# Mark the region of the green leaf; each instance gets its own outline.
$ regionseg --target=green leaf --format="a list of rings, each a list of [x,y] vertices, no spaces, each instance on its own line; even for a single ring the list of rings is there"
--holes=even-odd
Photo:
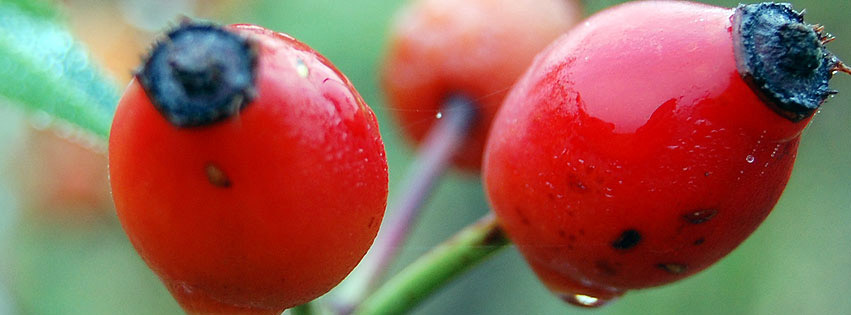
[[[32,15],[51,18],[55,18],[59,16],[58,11],[55,6],[55,0],[0,0],[0,6],[7,3],[12,4],[17,6],[21,9]]]
[[[1,1],[0,6],[0,96],[31,111],[45,113],[76,125],[103,138],[107,137],[118,97],[117,89],[113,80],[107,77],[92,61],[81,45],[76,42],[68,30],[47,17],[22,8],[8,1]]]

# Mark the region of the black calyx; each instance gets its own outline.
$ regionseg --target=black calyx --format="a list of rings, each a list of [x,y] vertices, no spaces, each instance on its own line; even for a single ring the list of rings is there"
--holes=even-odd
[[[733,34],[735,54],[740,74],[762,100],[766,103],[777,113],[794,122],[800,121],[811,116],[828,97],[837,92],[830,89],[828,84],[834,72],[841,66],[841,62],[823,46],[833,38],[824,33],[822,27],[804,23],[802,14],[793,10],[790,4],[760,3],[739,6],[733,17]]]
[[[181,25],[167,34],[165,38],[156,43],[147,59],[137,74],[138,79],[156,108],[170,123],[178,127],[195,127],[208,125],[232,116],[252,101],[256,93],[255,82],[257,57],[254,49],[249,40],[215,25],[190,22]]]

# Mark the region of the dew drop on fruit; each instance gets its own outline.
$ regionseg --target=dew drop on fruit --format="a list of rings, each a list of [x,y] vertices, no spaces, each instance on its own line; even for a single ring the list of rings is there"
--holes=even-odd
[[[296,65],[295,65],[298,75],[303,78],[307,78],[309,75],[309,69],[304,61],[300,58],[299,58],[297,59],[296,60]]]
[[[610,302],[611,300],[604,299],[582,294],[567,294],[561,296],[562,300],[570,304],[581,307],[591,308],[595,308],[603,306]]]
[[[753,163],[755,161],[755,157],[752,155],[748,155],[746,158],[746,162],[749,163]]]
[[[436,119],[441,119],[443,115],[442,116],[442,112],[437,112],[436,116],[435,114]]]

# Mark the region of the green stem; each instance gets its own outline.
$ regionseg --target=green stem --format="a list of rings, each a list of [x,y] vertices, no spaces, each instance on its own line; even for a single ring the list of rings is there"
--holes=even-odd
[[[465,228],[453,237],[420,258],[385,283],[356,309],[354,313],[360,315],[391,314],[401,314],[409,311],[452,279],[506,246],[509,242],[505,236],[492,215],[488,215],[477,222]]]
[[[317,315],[321,314],[318,310],[316,305],[314,305],[314,302],[310,302],[291,308],[289,313],[293,315]]]

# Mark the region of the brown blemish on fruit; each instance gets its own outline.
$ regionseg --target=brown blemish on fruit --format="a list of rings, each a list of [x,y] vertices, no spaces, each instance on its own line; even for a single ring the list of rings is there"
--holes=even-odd
[[[531,223],[529,219],[525,216],[523,212],[524,212],[520,207],[516,207],[515,210],[515,212],[520,219],[523,224],[526,225],[530,225]]]
[[[693,242],[693,245],[697,246],[702,245],[705,241],[706,240],[702,237],[697,239]]]
[[[370,228],[372,228],[375,223],[376,219],[376,217],[372,216],[374,217],[371,217],[367,227]]]
[[[655,266],[672,274],[681,274],[687,270],[687,266],[683,264],[673,263],[660,263]]]
[[[205,167],[205,171],[208,181],[213,185],[217,187],[224,188],[229,188],[232,184],[229,178],[220,167],[212,163],[207,163]]]
[[[612,242],[611,246],[616,249],[621,250],[625,250],[630,249],[634,247],[639,244],[642,238],[641,234],[637,231],[633,229],[629,229],[622,232],[620,236],[614,241]]]
[[[604,260],[599,260],[595,262],[595,268],[602,274],[608,276],[613,276],[617,275],[617,269],[611,264],[608,261]]]
[[[701,224],[710,221],[718,213],[718,209],[711,208],[709,209],[702,209],[689,212],[681,216],[683,219],[692,224]]]

